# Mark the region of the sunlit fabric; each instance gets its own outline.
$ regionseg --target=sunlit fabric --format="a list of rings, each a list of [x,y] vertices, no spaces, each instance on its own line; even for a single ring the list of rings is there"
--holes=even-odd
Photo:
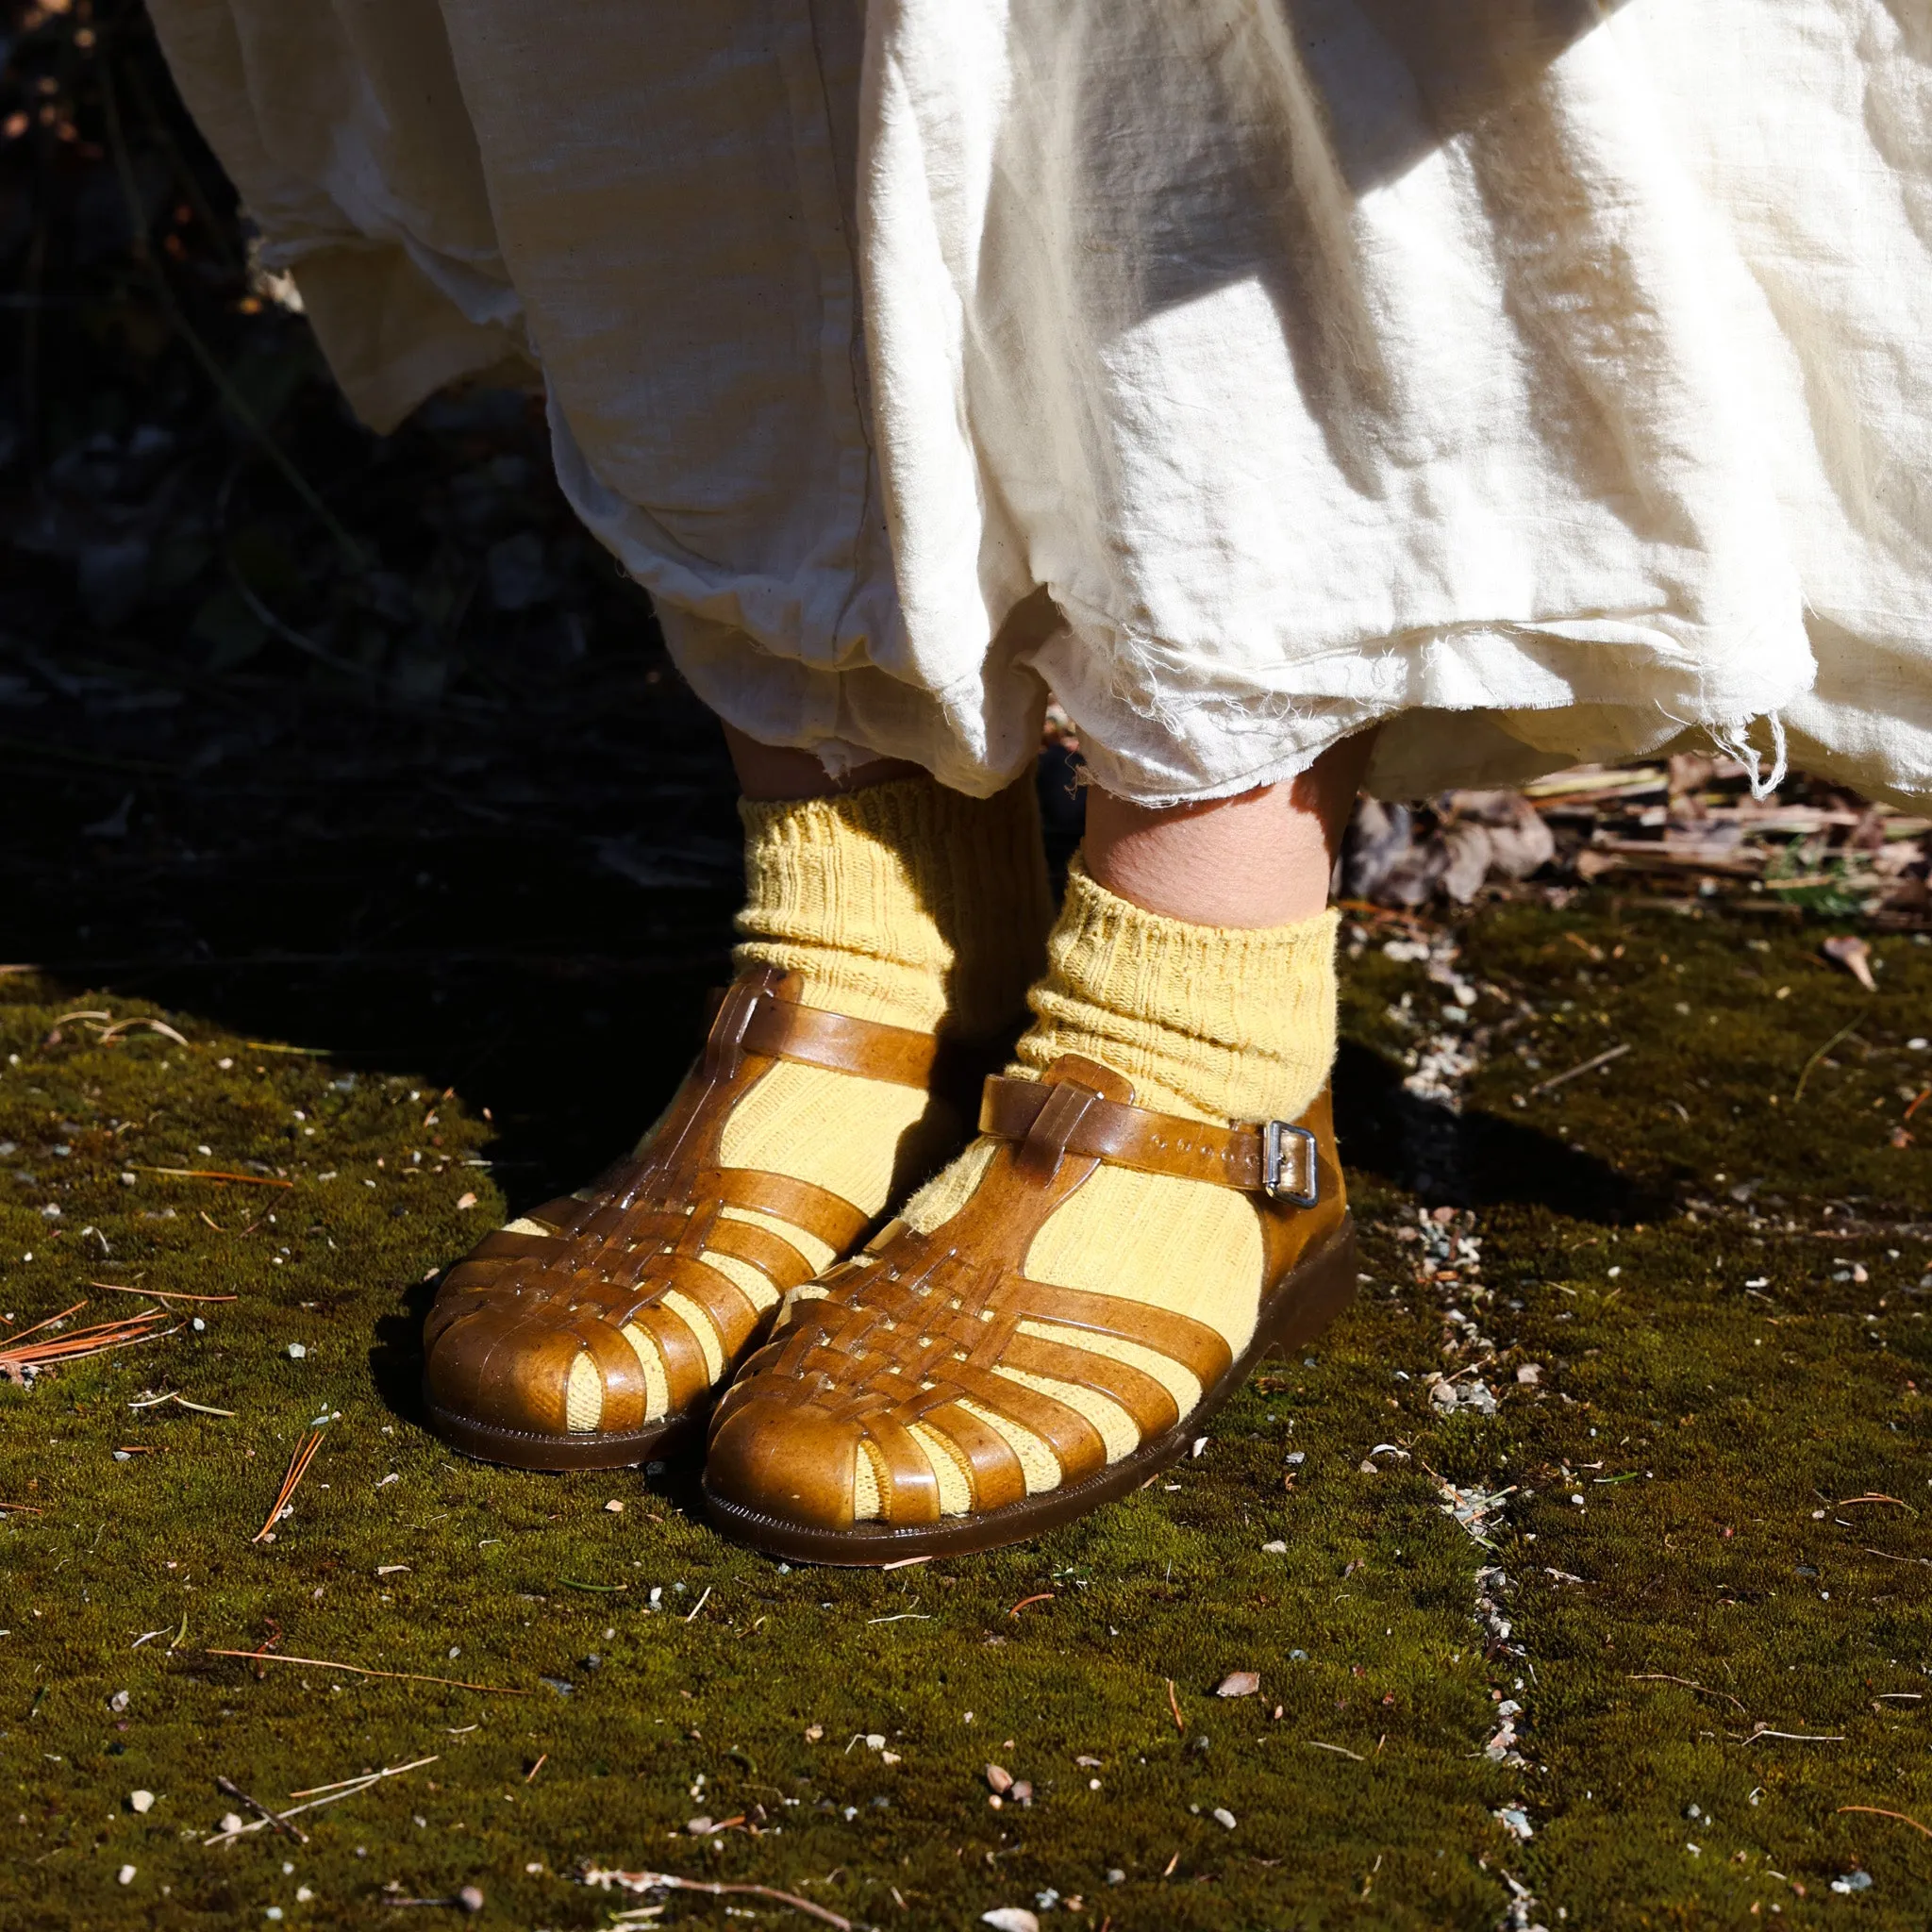
[[[1781,722],[1794,762],[1899,799],[1932,788],[1932,6],[1910,0],[581,0],[562,10],[522,0],[151,0],[179,85],[262,228],[268,260],[290,266],[350,400],[382,426],[449,380],[522,369],[546,385],[559,475],[584,520],[657,598],[677,659],[708,702],[752,735],[844,761],[868,751],[912,757],[956,788],[989,795],[1029,758],[1048,686],[1071,713],[1099,779],[1147,803],[1225,793],[1296,772],[1344,733],[1384,720],[1374,784],[1401,795],[1655,749],[1684,734],[1768,749]]]

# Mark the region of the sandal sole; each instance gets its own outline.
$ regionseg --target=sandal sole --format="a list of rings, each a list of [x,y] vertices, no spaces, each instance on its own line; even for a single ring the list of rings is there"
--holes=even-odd
[[[744,1507],[714,1493],[708,1480],[701,1487],[706,1512],[719,1528],[768,1553],[791,1560],[835,1567],[875,1567],[914,1557],[974,1554],[1032,1539],[1129,1493],[1180,1458],[1205,1424],[1241,1385],[1263,1357],[1305,1345],[1324,1331],[1356,1296],[1357,1256],[1353,1216],[1347,1216],[1316,1252],[1288,1275],[1248,1347],[1195,1407],[1166,1432],[1077,1485],[1039,1493],[993,1511],[930,1524],[899,1526],[871,1522],[841,1530],[813,1529]]]
[[[425,1396],[431,1429],[444,1442],[474,1458],[527,1471],[562,1472],[635,1467],[657,1457],[690,1433],[699,1417],[691,1415],[667,1420],[641,1430],[621,1434],[588,1433],[567,1436],[508,1429],[480,1423],[440,1407]]]

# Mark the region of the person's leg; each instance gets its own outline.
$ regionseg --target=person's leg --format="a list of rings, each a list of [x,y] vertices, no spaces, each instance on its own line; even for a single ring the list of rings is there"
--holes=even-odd
[[[864,1254],[797,1293],[778,1335],[719,1404],[707,1467],[706,1493],[719,1520],[780,1551],[854,1562],[1009,1541],[1129,1489],[1174,1453],[1264,1346],[1314,1333],[1353,1289],[1353,1258],[1324,1097],[1336,1029],[1335,916],[1325,908],[1333,860],[1369,746],[1351,740],[1290,784],[1160,811],[1092,791],[1083,858],[1074,863],[1014,1068],[989,1088],[980,1140],[910,1199]]]
[[[1372,731],[1341,741],[1291,781],[1205,803],[1157,808],[1133,805],[1095,787],[1089,790],[1082,852],[1088,872],[1098,884],[1151,912],[1203,925],[1266,928],[1314,916],[1325,908],[1336,856],[1362,780],[1374,739]]]
[[[706,1051],[668,1109],[632,1155],[586,1189],[515,1220],[450,1273],[425,1327],[427,1402],[438,1431],[471,1452],[538,1468],[638,1462],[698,1413],[764,1330],[782,1294],[846,1254],[894,1196],[942,1162],[972,1130],[978,1062],[996,1065],[1019,1024],[1052,912],[1031,777],[985,801],[945,790],[916,768],[878,759],[835,781],[807,753],[774,748],[728,732],[743,791],[746,901],[738,917],[737,978],[722,1001]]]
[[[858,766],[835,778],[808,751],[762,743],[726,723],[723,728],[742,798],[758,803],[834,797],[883,782],[922,776],[921,767],[905,760],[881,758]]]

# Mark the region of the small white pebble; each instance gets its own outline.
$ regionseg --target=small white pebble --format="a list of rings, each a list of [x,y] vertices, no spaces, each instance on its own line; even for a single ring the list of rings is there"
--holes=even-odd
[[[296,1902],[305,1904],[312,1901],[316,1895],[312,1890],[305,1885],[298,1888],[295,1893]]]
[[[307,1357],[308,1351],[305,1345],[298,1342],[291,1342],[287,1347],[287,1354],[290,1359],[302,1359]]]
[[[239,1813],[230,1811],[224,1814],[220,1822],[220,1828],[223,1833],[231,1835],[241,1831],[244,1823]]]
[[[128,1801],[132,1809],[139,1814],[144,1814],[151,1810],[155,1802],[154,1794],[149,1790],[138,1789],[131,1792]]]
[[[118,1882],[123,1886],[130,1885],[137,1874],[137,1867],[129,1862],[120,1867],[117,1875]]]
[[[458,1211],[466,1211],[474,1208],[477,1202],[477,1197],[474,1191],[465,1191],[458,1199],[456,1204]]]
[[[1264,1543],[1261,1547],[1263,1553],[1274,1554],[1286,1554],[1288,1547],[1286,1541],[1281,1540],[1275,1540]]]
[[[1236,1829],[1237,1820],[1234,1814],[1224,1807],[1215,1807],[1212,1813],[1213,1818],[1224,1827],[1230,1830]]]
[[[223,1057],[216,1061],[217,1068],[224,1071],[232,1069],[235,1063],[232,1057]]]
[[[887,1740],[883,1734],[874,1733],[865,1735],[864,1741],[869,1749],[877,1750],[883,1750]]]
[[[622,1514],[625,1509],[625,1503],[620,1499],[609,1499],[604,1507],[607,1512],[614,1514]]]
[[[192,1328],[193,1332],[199,1333],[206,1332],[206,1321],[198,1316],[192,1318]]]
[[[125,1186],[133,1186],[138,1184],[138,1175],[132,1172],[123,1172],[120,1176],[121,1183]]]

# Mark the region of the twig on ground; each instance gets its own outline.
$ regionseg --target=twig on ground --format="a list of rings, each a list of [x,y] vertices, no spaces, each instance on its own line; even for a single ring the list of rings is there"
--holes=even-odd
[[[579,1874],[580,1883],[604,1890],[613,1886],[641,1894],[656,1890],[680,1890],[715,1896],[746,1895],[766,1898],[788,1906],[844,1932],[854,1932],[854,1921],[791,1892],[758,1884],[693,1880],[669,1874],[651,1872],[627,1872],[586,1867]]]
[[[161,1301],[183,1301],[198,1303],[220,1303],[236,1301],[240,1298],[235,1294],[205,1295],[175,1291],[150,1290],[129,1285],[91,1282],[89,1286],[101,1290],[145,1296]]]
[[[1165,1680],[1170,1708],[1178,1732],[1185,1734],[1186,1725],[1178,1702],[1174,1679]]]
[[[250,1541],[254,1544],[273,1540],[275,1526],[308,1471],[322,1443],[325,1431],[318,1429],[299,1442],[292,1456],[276,1499],[263,1525]]]
[[[341,1671],[367,1677],[425,1682],[497,1694],[525,1695],[530,1693],[525,1690],[448,1678],[433,1674],[389,1671],[331,1660],[251,1650],[208,1648],[204,1655],[242,1658],[256,1662],[303,1665],[318,1669]]]
[[[1855,1032],[1865,1015],[1861,1014],[1832,1036],[1807,1060],[1798,1079],[1793,1094],[1793,1104],[1800,1102],[1810,1074],[1828,1054],[1835,1047]]]
[[[308,1799],[322,1794],[347,1790],[353,1788],[360,1788],[441,1760],[436,1755],[374,1773],[365,1772],[318,1787],[309,1788],[291,1793],[291,1799]]]
[[[1367,1761],[1363,1756],[1346,1748],[1319,1740],[1303,1740],[1311,1747],[1344,1756],[1357,1762]]]
[[[1657,1673],[1627,1674],[1631,1681],[1665,1681],[1690,1688],[1704,1694],[1723,1697],[1741,1714],[1747,1714],[1745,1706],[1730,1693],[1713,1690],[1694,1681],[1669,1674]]]
[[[1870,1504],[1886,1504],[1904,1508],[1916,1517],[1920,1512],[1911,1506],[1895,1497],[1876,1492],[1867,1493],[1845,1499],[1831,1507],[1854,1507]]]
[[[26,1336],[64,1320],[86,1307],[86,1301],[82,1300],[57,1313],[17,1332],[8,1338],[10,1344],[16,1344]]]
[[[324,1795],[308,1796],[308,1803],[289,1805],[280,1816],[284,1820],[298,1813],[316,1808],[359,1794],[383,1781],[439,1761],[433,1755],[408,1764],[363,1774],[335,1785],[313,1789]],[[261,1818],[250,1823],[242,1824],[237,1829],[220,1831],[203,1841],[205,1847],[220,1843],[232,1843],[242,1836],[266,1829],[269,1820]],[[308,1794],[299,1792],[291,1795],[299,1798]]]
[[[197,1413],[231,1419],[237,1412],[197,1403],[173,1391],[160,1395],[128,1403],[131,1410],[142,1410],[169,1404],[173,1404]]]
[[[295,1183],[291,1180],[268,1176],[216,1170],[198,1170],[169,1166],[160,1166],[136,1163],[138,1170],[168,1177],[199,1178],[227,1183],[267,1186],[291,1190]]]
[[[1539,1083],[1528,1090],[1529,1096],[1532,1097],[1606,1064],[1631,1050],[1630,1043],[1624,1042],[1607,1050],[1585,1061]]]
[[[708,1585],[690,1613],[683,1620],[688,1624],[693,1621],[712,1592],[713,1586]]]
[[[1880,1816],[1905,1823],[1927,1838],[1932,1840],[1932,1829],[1918,1820],[1905,1813],[1881,1807],[1857,1805],[1847,1805],[1837,1807],[1837,1813],[1858,1813]]]
[[[273,1824],[303,1844],[308,1842],[308,1835],[290,1822],[288,1818],[274,1811],[225,1775],[217,1775],[216,1785],[225,1794],[236,1799],[253,1810],[265,1822]]]
[[[1740,1740],[1748,1744],[1763,1738],[1794,1741],[1845,1741],[1845,1734],[1806,1734],[1787,1732],[1760,1724]]]
[[[145,1027],[185,1047],[191,1044],[185,1036],[164,1022],[147,1016],[137,1016],[111,1024],[100,1035],[97,1043],[115,1041],[131,1027]]]
[[[175,1332],[158,1330],[155,1324],[167,1319],[166,1310],[142,1311],[123,1320],[92,1325],[70,1334],[22,1346],[23,1339],[86,1306],[84,1301],[11,1339],[8,1345],[0,1349],[0,1376],[17,1383],[59,1362],[106,1352]]]
[[[1029,1606],[1041,1602],[1054,1600],[1056,1593],[1049,1591],[1035,1594],[1020,1601],[1008,1612],[1009,1619],[1017,1620],[1022,1610]]]

